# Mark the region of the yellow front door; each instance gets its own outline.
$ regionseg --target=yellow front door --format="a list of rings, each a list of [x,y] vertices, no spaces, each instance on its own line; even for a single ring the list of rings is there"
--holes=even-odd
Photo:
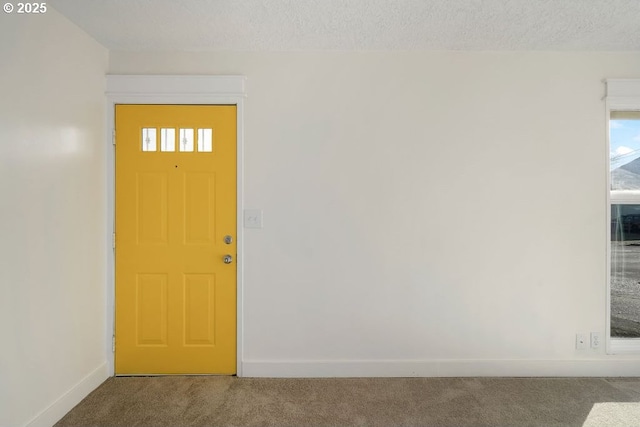
[[[115,374],[235,374],[236,367],[236,106],[117,105],[116,110],[115,238]]]

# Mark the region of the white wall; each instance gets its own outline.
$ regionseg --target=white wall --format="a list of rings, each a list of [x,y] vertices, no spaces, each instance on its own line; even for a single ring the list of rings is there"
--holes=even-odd
[[[603,77],[640,77],[639,53],[488,53],[441,52],[429,53],[144,53],[110,52],[110,74],[242,74],[248,77],[245,116],[245,207],[264,209],[264,230],[246,230],[244,301],[244,374],[250,375],[640,375],[638,358],[606,355],[600,350],[575,351],[575,332],[606,331],[606,206],[605,169],[607,160]]]
[[[0,14],[0,25],[0,252],[0,426],[51,425],[106,377],[105,320],[106,246],[104,77],[108,60],[108,52],[50,7],[45,15],[36,16]]]

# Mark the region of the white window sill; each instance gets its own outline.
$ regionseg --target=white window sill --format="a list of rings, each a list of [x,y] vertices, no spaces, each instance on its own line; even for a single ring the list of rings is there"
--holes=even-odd
[[[609,343],[608,354],[619,354],[640,353],[640,338],[611,338]]]

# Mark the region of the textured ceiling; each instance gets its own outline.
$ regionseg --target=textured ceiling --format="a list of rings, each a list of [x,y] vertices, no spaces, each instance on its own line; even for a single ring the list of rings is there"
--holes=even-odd
[[[111,50],[153,51],[206,51],[229,50],[276,51],[307,50],[557,50],[640,51],[640,0],[49,0],[51,5]]]

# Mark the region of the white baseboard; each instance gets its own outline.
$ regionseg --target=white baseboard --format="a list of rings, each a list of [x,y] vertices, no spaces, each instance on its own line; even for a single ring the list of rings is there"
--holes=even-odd
[[[105,362],[99,366],[57,399],[48,407],[41,412],[25,425],[27,427],[51,427],[91,392],[94,390],[108,378],[107,371],[107,363]]]
[[[244,377],[277,377],[286,378],[309,377],[597,377],[640,376],[640,358],[608,360],[603,359],[559,360],[349,360],[345,361],[325,360],[247,360],[242,363]]]

